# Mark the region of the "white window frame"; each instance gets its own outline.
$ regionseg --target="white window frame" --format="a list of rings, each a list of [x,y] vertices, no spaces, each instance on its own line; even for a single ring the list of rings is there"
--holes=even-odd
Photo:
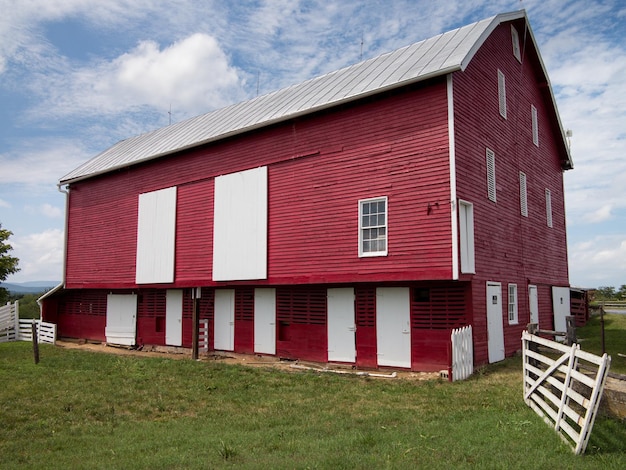
[[[508,321],[510,325],[518,324],[518,295],[517,284],[511,283],[508,286]]]
[[[487,192],[489,200],[493,202],[497,202],[496,197],[496,182],[495,159],[495,153],[491,149],[487,148],[486,151],[487,180]]]
[[[520,212],[523,217],[528,217],[528,213],[527,190],[527,178],[525,173],[520,171],[519,173],[520,191]]]
[[[475,273],[475,258],[474,225],[473,204],[463,200],[459,200],[459,225],[461,273]]]
[[[539,147],[539,140],[538,119],[537,108],[533,105],[531,105],[531,116],[532,130],[532,134],[533,142],[535,146]]]
[[[553,227],[552,206],[551,195],[551,191],[548,189],[545,190],[546,206],[546,218],[547,226],[551,228]]]
[[[499,111],[501,116],[505,119],[507,119],[506,91],[505,76],[503,72],[498,68],[498,93]]]
[[[519,35],[517,30],[512,24],[511,27],[511,32],[512,40],[513,54],[516,59],[521,63],[522,59],[521,58],[521,52],[519,39]]]
[[[361,257],[387,256],[388,252],[388,198],[384,196],[373,198],[363,199],[358,201],[359,228],[358,241],[359,239],[358,256]],[[367,221],[367,224],[364,224],[365,218],[371,216],[368,208],[368,214],[364,214],[364,206],[374,203],[384,202],[384,219],[382,224],[377,221],[375,225],[371,225],[371,219]],[[384,229],[384,237],[378,235],[376,239],[378,241],[384,240],[384,250],[377,249],[376,251],[364,250],[365,243],[373,241],[373,239],[365,237],[367,231],[372,229]],[[380,215],[379,211],[376,215]]]

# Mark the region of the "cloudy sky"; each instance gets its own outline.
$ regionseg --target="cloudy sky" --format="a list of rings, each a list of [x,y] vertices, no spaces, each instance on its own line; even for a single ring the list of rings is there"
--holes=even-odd
[[[565,174],[571,284],[585,287],[626,285],[626,40],[626,6],[622,0],[255,0],[168,0],[0,0],[0,224],[14,233],[10,240],[22,270],[7,281],[61,280],[62,270],[65,196],[57,191],[57,181],[72,169],[122,139],[299,82],[502,12],[526,9],[553,86],[564,128],[572,130],[571,148],[575,169]]]

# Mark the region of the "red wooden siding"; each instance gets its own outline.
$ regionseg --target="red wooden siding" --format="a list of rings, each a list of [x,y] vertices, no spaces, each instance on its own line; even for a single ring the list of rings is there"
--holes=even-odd
[[[521,65],[512,54],[510,26],[506,24],[497,28],[477,53],[465,71],[453,75],[457,185],[457,196],[474,204],[476,274],[473,278],[475,359],[478,364],[487,360],[485,281],[502,282],[503,317],[506,353],[510,354],[519,349],[521,331],[529,320],[527,284],[539,285],[540,322],[545,322],[547,314],[545,292],[541,285],[569,286],[568,279],[562,170],[556,140],[561,136],[553,134],[555,125],[543,96],[545,85],[537,82],[537,66],[532,51],[526,51],[526,59]],[[488,200],[485,155],[486,147],[495,152],[497,204]],[[507,304],[509,283],[517,283],[519,321],[517,325],[508,325]],[[504,71],[506,79],[507,120],[501,117],[498,110],[497,69]],[[520,216],[519,171],[527,174],[528,217]],[[539,128],[539,148],[532,143],[531,104],[537,108]],[[546,223],[545,188],[551,189],[554,227],[549,229]]]
[[[166,290],[150,290],[142,291],[138,296],[137,311],[137,344],[141,345],[146,344],[165,345],[166,311]]]
[[[190,287],[204,285],[211,277],[213,238],[213,221],[214,179],[178,187],[176,234],[175,278],[177,286],[186,286]]]
[[[359,367],[377,367],[377,350],[376,327],[376,288],[372,286],[355,288],[355,306],[356,328],[356,362]]]
[[[58,335],[61,337],[67,337],[85,339],[97,341],[105,341],[107,293],[103,291],[93,290],[82,290],[78,291],[68,291],[58,297],[58,310],[57,319]]]
[[[277,330],[276,354],[281,357],[296,359],[300,358],[323,362],[327,362],[327,291],[325,287],[312,286],[306,287],[295,286],[293,287],[279,287],[276,291],[277,313]]]
[[[254,354],[254,289],[244,287],[235,289],[235,310],[234,314],[235,318],[234,351],[240,353]]]
[[[218,175],[269,164],[269,277],[265,284],[276,284],[414,279],[442,279],[451,277],[451,244],[446,90],[444,81],[440,80],[383,95],[220,142],[71,185],[67,266],[67,287],[134,287],[136,245],[137,199],[140,193],[172,186],[179,187],[177,210],[176,278],[172,287],[211,285],[212,241],[213,178]],[[358,199],[380,195],[389,196],[389,257],[358,259]],[[436,208],[428,214],[428,203]]]
[[[448,368],[450,361],[451,333],[452,329],[468,325],[470,321],[470,308],[469,284],[464,283],[458,284],[450,285],[433,285],[419,286],[412,288],[411,299],[411,317],[412,369],[426,371],[435,371]]]

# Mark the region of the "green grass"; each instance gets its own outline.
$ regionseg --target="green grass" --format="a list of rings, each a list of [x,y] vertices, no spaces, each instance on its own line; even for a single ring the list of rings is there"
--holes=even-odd
[[[586,456],[575,456],[551,428],[522,402],[521,361],[517,357],[480,370],[469,380],[461,382],[388,380],[309,372],[287,372],[188,360],[110,355],[41,345],[41,363],[34,365],[29,342],[0,344],[0,468],[133,468],[137,469],[214,468],[363,468],[626,468],[626,428],[622,423],[601,417],[597,419]]]
[[[626,357],[619,356],[618,353],[626,355],[626,315],[618,314],[604,314],[605,340],[605,352],[611,356],[611,362],[610,371],[615,373],[626,374]],[[593,315],[585,326],[577,329],[576,333],[582,349],[598,355],[602,355],[601,336],[601,324],[599,315]]]

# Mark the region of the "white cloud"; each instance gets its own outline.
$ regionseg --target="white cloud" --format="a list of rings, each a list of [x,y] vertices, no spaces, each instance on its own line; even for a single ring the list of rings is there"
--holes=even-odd
[[[22,282],[22,280],[60,280],[62,275],[63,249],[64,240],[63,231],[56,229],[49,229],[39,233],[35,233],[19,237],[13,237],[11,242],[13,247],[12,255],[18,258],[20,271],[11,277],[11,280],[15,282]]]
[[[12,206],[10,203],[4,200],[0,199],[0,207],[9,208],[13,207]]]
[[[603,285],[618,286],[626,283],[626,234],[616,236],[597,236],[592,239],[571,245],[569,249],[570,275],[570,282],[574,285],[585,287],[597,287]]]
[[[62,210],[59,208],[47,203],[45,203],[39,207],[39,212],[46,217],[52,219],[61,218],[64,214]]]
[[[7,153],[0,153],[0,166],[2,170],[0,174],[0,181],[3,185],[14,184],[19,184],[31,186],[53,186],[58,182],[59,178],[73,169],[93,155],[88,152],[77,143],[71,140],[54,138],[48,139],[34,139],[28,142],[24,142],[22,147],[11,150]]]
[[[243,98],[238,71],[229,64],[229,60],[215,39],[207,34],[197,33],[161,49],[155,41],[142,41],[133,49],[110,61],[104,61],[78,68],[69,73],[65,71],[43,77],[33,85],[33,91],[45,99],[33,112],[39,119],[61,116],[83,116],[120,115],[130,112],[146,112],[151,109],[168,110],[170,103],[176,116],[187,117],[225,106]]]

